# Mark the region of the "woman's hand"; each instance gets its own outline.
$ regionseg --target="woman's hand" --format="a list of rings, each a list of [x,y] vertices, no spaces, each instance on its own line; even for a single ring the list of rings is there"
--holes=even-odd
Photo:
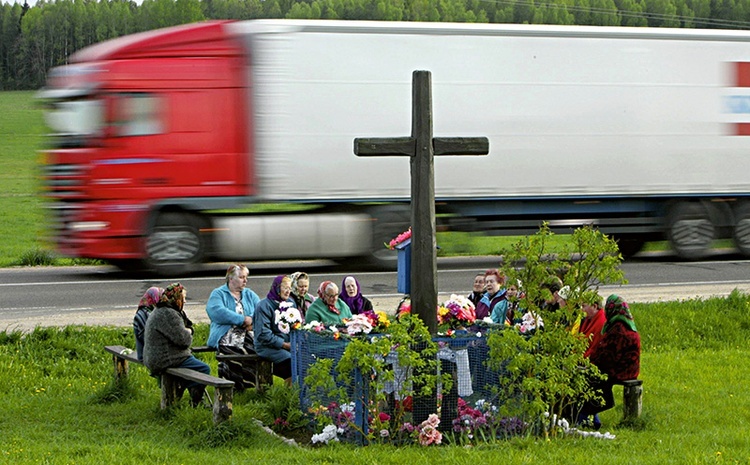
[[[246,316],[244,320],[243,327],[246,331],[252,331],[253,329],[253,322],[252,317]]]

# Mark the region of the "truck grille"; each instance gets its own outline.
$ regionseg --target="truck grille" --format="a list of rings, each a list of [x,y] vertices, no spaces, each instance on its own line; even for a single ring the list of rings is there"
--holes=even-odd
[[[42,174],[45,191],[48,196],[61,198],[82,195],[82,191],[84,184],[84,165],[74,164],[51,164],[42,167]]]

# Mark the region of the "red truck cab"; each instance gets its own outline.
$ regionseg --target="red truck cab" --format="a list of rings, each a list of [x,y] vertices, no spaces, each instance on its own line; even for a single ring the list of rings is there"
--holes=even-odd
[[[227,208],[249,200],[255,194],[253,166],[249,158],[253,143],[247,123],[248,119],[245,53],[237,42],[225,34],[222,20],[138,34],[117,39],[84,49],[71,57],[71,65],[52,70],[47,86],[39,94],[48,107],[47,122],[53,132],[44,160],[44,190],[54,214],[54,232],[59,252],[71,256],[103,259],[124,267],[145,262],[166,272],[171,264],[200,263],[211,250],[209,221],[189,212],[201,210]]]

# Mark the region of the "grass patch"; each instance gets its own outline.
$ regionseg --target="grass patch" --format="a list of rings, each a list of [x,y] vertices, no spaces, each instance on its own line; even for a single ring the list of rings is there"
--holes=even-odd
[[[615,387],[617,407],[602,414],[604,429],[618,436],[614,442],[571,437],[553,440],[518,439],[465,449],[457,447],[410,447],[333,445],[325,447],[291,447],[260,429],[253,418],[269,419],[285,408],[284,396],[275,396],[280,405],[270,405],[268,398],[248,391],[235,396],[233,420],[228,425],[212,426],[210,409],[191,409],[187,400],[166,413],[159,409],[160,391],[142,366],[132,366],[127,386],[113,386],[112,359],[101,348],[107,344],[133,345],[130,328],[92,327],[39,328],[25,334],[15,331],[0,333],[0,429],[0,463],[27,464],[78,464],[209,463],[222,456],[229,463],[335,463],[412,464],[494,462],[546,464],[588,462],[619,464],[750,463],[750,444],[745,436],[750,405],[747,335],[750,320],[747,295],[736,292],[726,298],[631,305],[643,341],[642,376],[644,381],[643,416],[635,425],[621,424],[622,388]],[[196,341],[206,341],[207,325],[197,325]],[[216,373],[215,360],[208,354],[201,355]],[[718,325],[716,315],[729,324]]]

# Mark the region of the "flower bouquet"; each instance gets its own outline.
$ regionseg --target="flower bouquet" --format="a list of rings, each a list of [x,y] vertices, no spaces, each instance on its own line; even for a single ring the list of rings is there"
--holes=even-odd
[[[472,325],[476,321],[475,306],[467,297],[459,295],[452,294],[449,299],[442,304],[438,309],[438,325],[444,327],[455,330],[458,329],[465,329],[466,326]]]
[[[385,312],[369,310],[361,314],[367,317],[372,327],[372,331],[379,332],[383,332],[387,330],[390,325],[390,320]]]
[[[412,234],[411,226],[408,230],[400,234],[395,238],[390,241],[389,243],[385,244],[386,248],[393,250],[400,244],[407,240],[411,238]]]
[[[302,322],[301,314],[298,309],[294,307],[292,303],[288,302],[282,302],[279,307],[275,312],[275,322],[282,333],[287,334],[293,329],[300,329]]]
[[[532,334],[538,328],[543,328],[544,324],[542,318],[538,315],[528,310],[523,316],[520,323],[514,324],[521,334],[528,335]]]

